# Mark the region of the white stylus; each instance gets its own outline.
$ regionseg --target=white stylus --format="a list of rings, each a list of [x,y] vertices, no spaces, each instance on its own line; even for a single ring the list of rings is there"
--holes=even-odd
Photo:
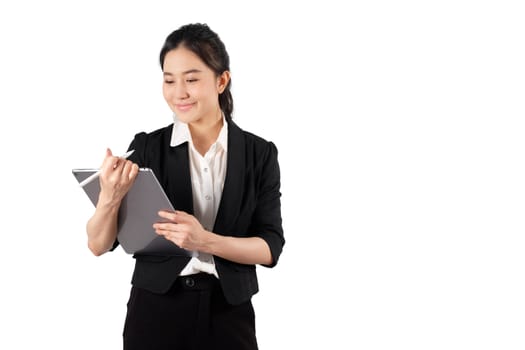
[[[97,178],[98,178],[101,172],[99,169],[98,171],[97,171],[79,183],[79,186],[82,187],[91,182]],[[135,150],[130,150],[119,158],[127,159],[134,151]]]

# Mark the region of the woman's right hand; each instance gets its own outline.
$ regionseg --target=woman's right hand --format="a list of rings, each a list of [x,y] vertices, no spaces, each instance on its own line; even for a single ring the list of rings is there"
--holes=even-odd
[[[107,204],[120,204],[120,203],[131,187],[138,173],[139,169],[138,165],[129,160],[124,159],[113,155],[109,147],[106,151],[106,155],[101,166],[101,172],[99,180],[101,189],[99,197],[99,201],[101,200]]]
[[[98,256],[103,254],[110,250],[114,243],[117,235],[118,219],[118,213],[122,200],[131,187],[138,173],[139,169],[138,165],[128,160],[118,157],[113,156],[111,150],[107,149],[105,158],[100,168],[99,184],[101,188],[95,212],[88,222],[86,228],[88,236],[88,246],[94,255]]]

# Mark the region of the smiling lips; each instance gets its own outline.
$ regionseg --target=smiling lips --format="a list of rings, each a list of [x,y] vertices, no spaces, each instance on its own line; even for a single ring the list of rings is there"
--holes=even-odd
[[[191,104],[176,104],[176,108],[182,112],[185,112],[189,110],[193,107],[194,103],[189,103]]]

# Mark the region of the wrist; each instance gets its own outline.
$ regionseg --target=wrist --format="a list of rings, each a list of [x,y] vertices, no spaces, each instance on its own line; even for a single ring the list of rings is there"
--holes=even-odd
[[[220,242],[226,237],[217,234],[211,231],[206,231],[206,238],[202,251],[213,255],[217,255],[218,251],[218,247],[220,246]]]

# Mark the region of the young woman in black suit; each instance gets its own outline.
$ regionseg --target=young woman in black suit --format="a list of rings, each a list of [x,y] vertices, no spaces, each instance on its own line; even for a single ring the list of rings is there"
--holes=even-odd
[[[123,335],[125,349],[257,349],[254,312],[250,297],[259,291],[255,265],[276,266],[284,244],[280,199],[280,174],[277,148],[273,143],[240,128],[232,120],[233,105],[228,54],[220,37],[205,24],[187,24],[168,35],[161,50],[160,59],[163,75],[163,96],[174,113],[174,123],[152,132],[136,134],[128,149],[136,150],[127,160],[113,156],[109,149],[101,166],[99,202],[87,225],[88,246],[97,257],[117,247],[117,222],[120,203],[132,185],[140,167],[152,168],[175,208],[175,212],[159,211],[159,223],[154,224],[155,232],[178,246],[195,252],[192,257],[147,255],[134,254],[135,266]]]

